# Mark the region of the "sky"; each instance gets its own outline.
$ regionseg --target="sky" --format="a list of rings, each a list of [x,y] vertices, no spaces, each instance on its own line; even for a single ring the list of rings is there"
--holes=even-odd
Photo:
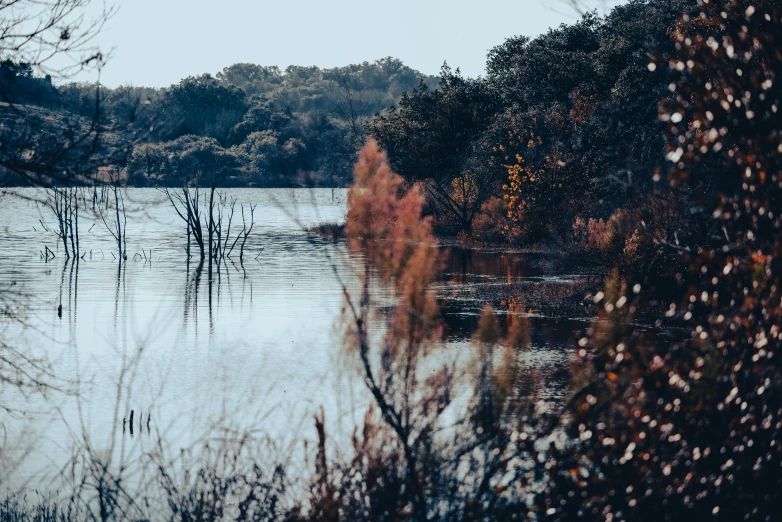
[[[206,72],[213,74],[232,64],[242,62],[285,67],[292,65],[339,66],[393,56],[425,74],[436,74],[445,60],[453,68],[459,67],[467,76],[483,75],[487,50],[515,35],[536,36],[564,22],[573,23],[579,16],[560,0],[398,0],[391,2],[355,0],[112,0],[119,8],[97,39],[102,51],[111,51],[111,58],[100,73],[100,82],[111,87],[130,83],[137,86],[163,87],[177,82],[185,77]],[[97,80],[97,73],[86,73],[75,79],[85,81]],[[94,9],[101,7],[100,0],[93,0]]]

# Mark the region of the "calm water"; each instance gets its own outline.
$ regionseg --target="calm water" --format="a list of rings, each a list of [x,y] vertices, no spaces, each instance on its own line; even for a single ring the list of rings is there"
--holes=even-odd
[[[55,230],[54,214],[40,203],[46,193],[32,189],[0,197],[0,290],[7,301],[21,294],[18,318],[0,317],[1,340],[25,354],[48,361],[53,374],[42,378],[60,389],[22,394],[8,384],[2,388],[2,404],[14,411],[0,413],[4,434],[0,455],[0,486],[43,485],[61,470],[75,442],[130,459],[161,441],[173,451],[197,443],[216,425],[253,427],[258,436],[269,436],[282,451],[292,451],[293,440],[313,439],[312,414],[323,405],[333,433],[348,433],[369,402],[360,379],[344,367],[339,320],[343,303],[342,283],[356,285],[359,259],[341,243],[308,236],[302,228],[324,222],[342,222],[346,211],[346,190],[325,189],[232,189],[225,192],[242,204],[256,204],[256,223],[246,247],[244,263],[227,261],[211,278],[185,257],[186,228],[163,195],[152,189],[128,189],[127,261],[120,269],[112,253],[116,246],[100,219],[86,211],[80,220],[82,260],[65,262]],[[541,255],[452,249],[448,251],[445,273],[437,287],[446,326],[446,357],[471,349],[470,338],[484,303],[489,301],[501,314],[521,286],[571,281],[575,276],[551,272]],[[531,313],[533,349],[523,357],[546,377],[545,397],[560,399],[574,330],[585,327],[586,317],[548,317]],[[135,410],[135,435],[122,430],[122,418]],[[378,284],[373,294],[379,307],[390,302],[388,291]],[[47,262],[39,257],[46,245],[59,256]],[[139,431],[139,411],[144,419]]]

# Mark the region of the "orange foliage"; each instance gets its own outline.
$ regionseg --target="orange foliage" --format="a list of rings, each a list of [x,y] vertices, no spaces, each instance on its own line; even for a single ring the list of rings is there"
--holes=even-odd
[[[483,204],[473,220],[473,234],[475,238],[483,241],[494,242],[506,241],[515,244],[525,243],[529,240],[530,228],[527,218],[527,205],[521,202],[511,211],[506,200],[496,197],[490,199]]]
[[[354,169],[355,182],[349,194],[346,229],[349,245],[361,248],[379,269],[383,279],[393,282],[399,294],[399,302],[392,318],[388,341],[389,346],[398,346],[400,338],[404,339],[408,349],[420,348],[425,341],[439,336],[438,311],[434,297],[427,292],[428,286],[435,280],[439,266],[437,243],[432,232],[431,218],[421,216],[425,199],[417,185],[404,192],[404,180],[391,170],[385,153],[380,150],[376,142],[370,141],[363,149]]]

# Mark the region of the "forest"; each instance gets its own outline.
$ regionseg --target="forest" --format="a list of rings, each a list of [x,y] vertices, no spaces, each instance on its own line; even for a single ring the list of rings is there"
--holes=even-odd
[[[301,66],[278,67],[249,64],[234,64],[217,73],[189,77],[168,88],[160,89],[124,85],[113,89],[98,84],[80,83],[53,84],[50,78],[37,76],[29,64],[6,59],[0,63],[0,91],[6,103],[29,106],[41,112],[36,123],[55,136],[61,126],[86,127],[99,122],[101,138],[111,150],[127,146],[119,153],[114,153],[106,164],[121,170],[124,182],[131,186],[179,185],[195,171],[202,170],[215,177],[220,186],[279,187],[302,186],[347,186],[356,149],[366,138],[365,125],[373,115],[396,103],[403,92],[414,89],[420,82],[436,84],[438,79],[423,75],[393,58],[384,58],[373,62],[329,69]],[[5,174],[4,185],[26,184],[30,180]]]
[[[171,273],[183,280],[182,328],[171,335],[176,364],[140,370],[149,337],[132,335],[125,352],[113,345],[99,354],[121,354],[109,449],[98,447],[83,426],[61,471],[71,489],[62,497],[9,496],[0,506],[0,515],[14,521],[148,520],[405,521],[607,521],[780,520],[782,500],[782,210],[782,7],[774,0],[628,0],[604,15],[592,12],[534,38],[515,35],[488,52],[485,75],[471,79],[444,63],[438,77],[427,77],[392,58],[335,69],[238,64],[161,89],[56,83],[20,59],[3,61],[0,163],[7,184],[41,186],[71,232],[38,233],[44,221],[23,224],[42,245],[40,279],[59,282],[59,317],[68,320],[68,346],[77,346],[76,291],[89,292],[77,269],[99,271],[98,248],[79,250],[79,219],[90,217],[112,235],[100,245],[117,253],[109,270],[116,327],[127,284],[164,286]],[[202,356],[206,368],[233,361],[219,385],[275,383],[259,395],[221,396],[220,415],[203,421],[207,433],[188,448],[164,445],[164,431],[145,446],[161,409],[180,410],[182,391],[200,378],[191,365]],[[33,395],[57,392],[45,363],[27,356],[3,336],[0,345],[0,386]],[[133,380],[182,369],[184,375],[168,404],[152,401],[134,439]],[[138,204],[136,229],[121,221],[134,186],[164,197],[160,206]],[[0,239],[0,252],[19,274],[30,262],[17,253],[21,231]],[[341,378],[336,399],[321,388],[298,401],[285,398],[336,375]],[[242,378],[242,372],[263,357],[283,359],[278,367]],[[276,432],[244,422],[249,411],[276,419]],[[311,228],[295,217],[296,230],[278,224],[309,203]],[[16,304],[3,310],[26,333],[32,331]],[[238,265],[230,258],[231,219],[241,241]],[[288,207],[271,187],[328,187],[289,193]],[[197,388],[199,406],[213,399],[218,387]],[[161,229],[174,220],[178,232],[150,233],[140,218]],[[15,278],[2,295],[24,302]],[[228,407],[238,406],[240,421],[222,426]],[[214,331],[251,334],[228,344]],[[153,262],[151,242],[174,253]],[[295,298],[300,315],[274,314]],[[145,234],[128,253],[123,234],[141,234]],[[298,336],[314,323],[319,328],[308,345]],[[158,287],[144,306],[167,297]],[[63,272],[48,279],[56,255]],[[229,187],[262,187],[253,195]],[[189,347],[208,337],[202,353]],[[293,420],[302,403],[306,412],[298,424]],[[200,255],[191,255],[191,234]]]
[[[97,110],[103,125],[101,138],[117,150],[120,143],[131,143],[105,162],[115,165],[129,186],[179,186],[198,172],[222,186],[348,186],[357,149],[372,137],[388,152],[392,166],[409,183],[422,183],[438,235],[518,245],[566,241],[591,249],[590,258],[612,263],[640,220],[651,223],[644,236],[632,239],[637,248],[647,248],[651,236],[669,237],[663,214],[676,211],[677,195],[666,193],[660,180],[666,169],[666,123],[658,116],[675,100],[668,63],[675,57],[676,43],[670,36],[684,10],[697,8],[695,3],[678,0],[671,2],[630,1],[603,17],[588,12],[578,23],[557,27],[536,38],[513,37],[488,52],[485,77],[466,78],[445,64],[438,77],[427,77],[392,58],[334,69],[292,66],[285,69],[244,64],[231,65],[216,75],[192,76],[164,90],[127,86],[111,89],[85,84],[52,85],[23,64],[3,62],[3,91],[10,101],[36,105],[60,116],[40,120],[94,119]],[[24,183],[23,176],[10,176],[5,183]],[[613,239],[596,237],[600,228]]]

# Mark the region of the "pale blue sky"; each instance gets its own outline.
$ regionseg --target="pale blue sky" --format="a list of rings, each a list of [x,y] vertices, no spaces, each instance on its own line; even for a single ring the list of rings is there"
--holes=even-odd
[[[125,83],[158,87],[172,84],[187,76],[208,72],[213,74],[232,63],[245,62],[284,67],[293,64],[329,67],[393,56],[424,73],[436,74],[444,60],[471,76],[484,74],[486,52],[515,34],[534,36],[562,23],[576,21],[577,15],[559,0],[397,0],[393,2],[370,2],[362,0],[114,0],[120,7],[99,38],[102,50],[113,49],[112,58],[101,74],[101,82],[112,87]],[[96,74],[77,78],[94,81]]]

